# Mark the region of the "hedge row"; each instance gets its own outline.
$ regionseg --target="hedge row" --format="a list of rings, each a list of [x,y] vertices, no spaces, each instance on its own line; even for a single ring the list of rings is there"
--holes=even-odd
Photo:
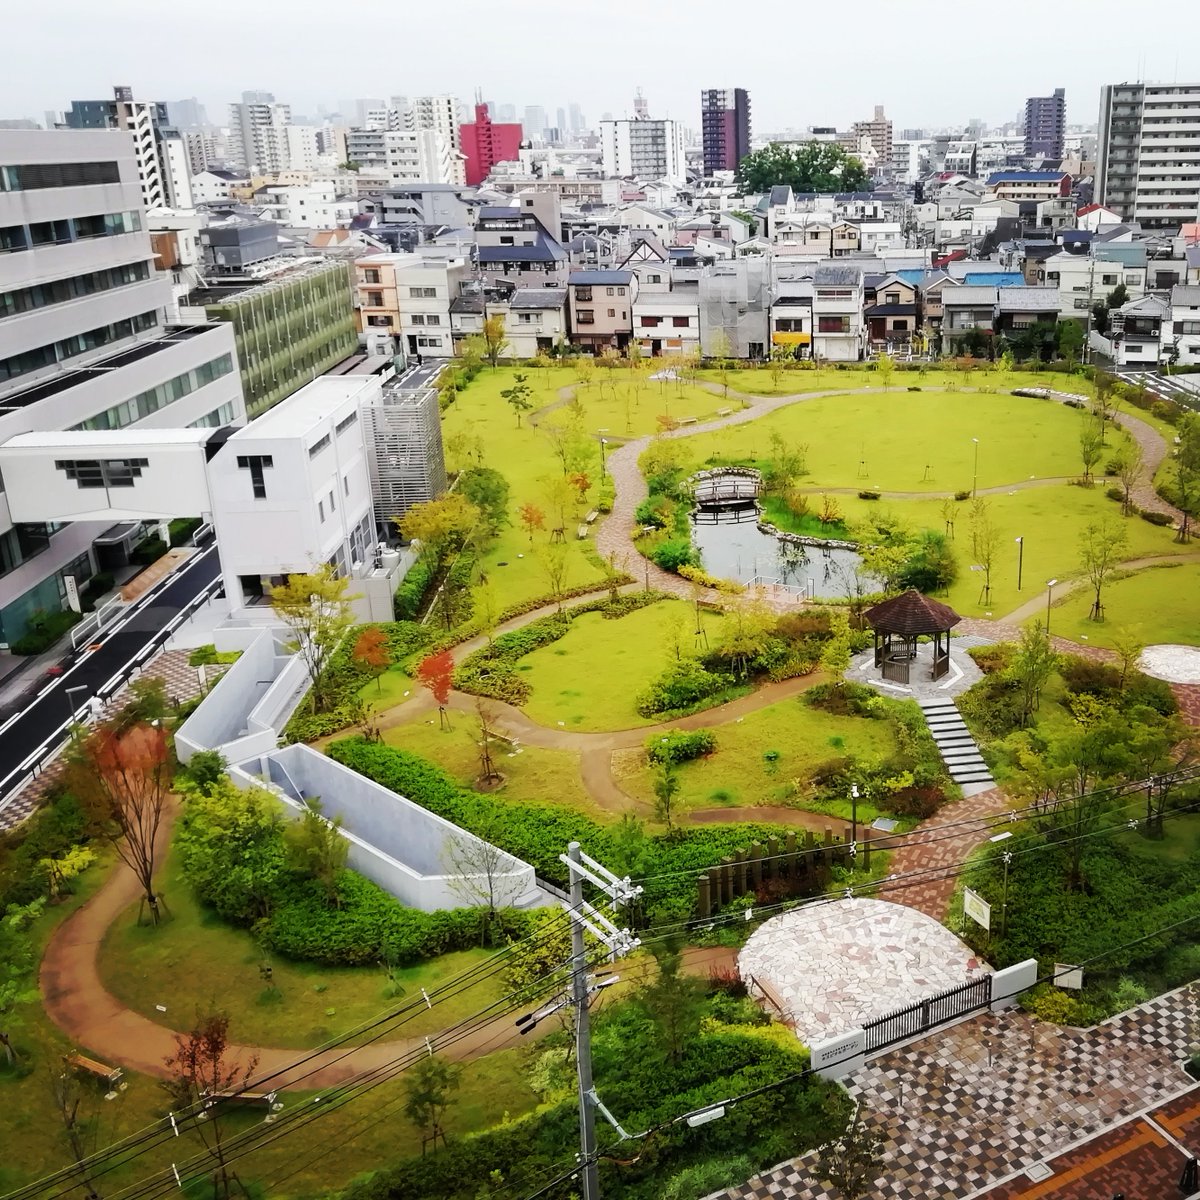
[[[430,549],[424,549],[409,569],[395,594],[393,604],[395,614],[398,620],[413,619],[418,615],[428,592],[436,577],[439,565],[437,555]]]

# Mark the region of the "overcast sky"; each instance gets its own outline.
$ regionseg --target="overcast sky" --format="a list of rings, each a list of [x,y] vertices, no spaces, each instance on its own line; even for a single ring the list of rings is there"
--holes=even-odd
[[[129,84],[138,98],[172,100],[196,95],[217,124],[227,121],[225,105],[247,89],[268,90],[306,116],[347,98],[451,92],[470,103],[476,88],[498,103],[544,106],[553,125],[556,108],[578,100],[591,123],[604,111],[626,116],[638,85],[646,92],[652,116],[671,116],[695,127],[701,87],[742,86],[750,89],[755,135],[790,126],[845,125],[883,103],[897,127],[956,126],[975,116],[995,125],[1014,118],[1027,96],[1067,88],[1068,122],[1095,122],[1100,84],[1128,79],[1193,80],[1200,74],[1200,50],[1192,33],[1194,2],[1162,0],[1138,10],[1125,0],[1094,0],[1078,9],[1037,0],[1008,0],[1000,5],[869,0],[843,5],[802,0],[786,5],[741,5],[724,0],[593,0],[506,4],[473,0],[408,0],[371,4],[301,0],[6,0],[0,44],[0,116],[41,118],[45,110],[67,108],[71,100],[107,97],[113,84]]]

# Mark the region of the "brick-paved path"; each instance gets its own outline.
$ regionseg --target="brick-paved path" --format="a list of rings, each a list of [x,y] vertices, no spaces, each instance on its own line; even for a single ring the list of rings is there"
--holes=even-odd
[[[159,678],[165,682],[168,697],[183,703],[201,694],[197,671],[187,663],[192,650],[165,650],[149,662],[138,678],[145,679]],[[39,805],[46,794],[60,779],[64,769],[63,759],[59,757],[25,785],[0,812],[0,831],[12,828],[24,821]],[[104,709],[104,716],[110,715],[127,702],[129,688],[128,684],[115,693]],[[208,666],[207,673],[210,687],[225,668],[220,666]]]
[[[1188,985],[1088,1030],[1066,1029],[1038,1022],[1017,1010],[977,1017],[872,1060],[849,1081],[849,1093],[861,1106],[866,1122],[884,1137],[883,1172],[868,1197],[937,1200],[967,1197],[1195,1086],[1180,1066],[1200,1037],[1200,985]],[[768,1171],[724,1193],[732,1200],[836,1200],[837,1192],[813,1176],[817,1155],[813,1153]],[[1083,1194],[1106,1200],[1112,1191]],[[1168,1192],[1155,1194],[1152,1200],[1167,1200]]]

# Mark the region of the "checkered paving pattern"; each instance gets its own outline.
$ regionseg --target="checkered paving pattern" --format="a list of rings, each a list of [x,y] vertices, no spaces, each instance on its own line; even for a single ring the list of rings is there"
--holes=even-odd
[[[139,678],[159,678],[165,682],[167,694],[171,700],[185,703],[200,694],[199,678],[196,669],[188,664],[191,649],[164,651],[147,664]],[[64,768],[60,757],[50,763],[41,773],[29,781],[0,812],[0,830],[7,830],[20,824],[38,807],[49,790],[59,781]],[[106,718],[121,708],[127,699],[128,689],[126,684],[106,705],[102,715]],[[224,666],[208,666],[207,671],[209,688],[224,670]]]
[[[1035,1021],[1019,1011],[983,1015],[874,1059],[848,1081],[848,1091],[884,1138],[884,1171],[869,1194],[871,1199],[938,1200],[966,1197],[1194,1086],[1179,1065],[1200,1039],[1200,984],[1160,997],[1090,1030],[1063,1029]],[[817,1155],[813,1153],[779,1166],[724,1194],[732,1200],[837,1200],[837,1192],[813,1176]]]

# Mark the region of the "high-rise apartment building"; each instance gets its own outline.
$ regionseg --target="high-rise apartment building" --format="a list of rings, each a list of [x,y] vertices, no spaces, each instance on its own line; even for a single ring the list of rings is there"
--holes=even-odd
[[[441,184],[455,183],[462,172],[460,159],[441,134],[433,130],[408,131],[404,130],[368,129],[349,131],[346,138],[346,154],[362,173],[371,177],[387,177],[388,187],[417,182]]]
[[[750,104],[748,90],[741,88],[731,89],[708,89],[701,92],[701,119],[704,169],[706,176],[718,171],[735,171],[743,158],[750,152]]]
[[[1051,96],[1031,97],[1026,100],[1024,120],[1024,152],[1027,157],[1059,161],[1063,158],[1065,133],[1065,88],[1056,88]]]
[[[602,121],[600,127],[603,171],[606,177],[635,177],[648,181],[664,180],[673,183],[682,183],[685,179],[685,162],[682,130],[674,120],[642,118]]]
[[[243,93],[241,102],[230,104],[230,128],[229,151],[230,165],[240,167],[252,175],[270,174],[290,169],[290,163],[287,127],[291,122],[290,105],[276,103],[272,93],[248,91]]]
[[[1125,83],[1104,86],[1101,93],[1094,199],[1120,214],[1123,220],[1136,221],[1146,228],[1171,228],[1200,220],[1200,83]]]
[[[576,133],[584,132],[587,128],[583,111],[580,105],[574,101],[569,104],[569,125],[571,132]]]
[[[158,272],[146,222],[133,133],[103,130],[0,131],[0,442],[30,431],[97,430],[144,427],[220,426],[245,419],[232,329],[203,323],[186,327],[166,325],[165,314],[171,300],[170,278]],[[37,612],[55,612],[78,603],[78,593],[111,548],[102,540],[109,523],[77,522],[66,525],[13,524],[6,497],[0,492],[0,640],[9,644],[23,636]],[[62,461],[60,470],[74,470],[72,462]]]
[[[203,127],[208,124],[205,106],[199,102],[196,96],[176,101],[167,101],[169,124],[181,130]]]
[[[106,100],[74,100],[63,118],[67,129],[106,129],[128,131],[133,137],[144,207],[148,209],[166,207],[191,208],[190,171],[186,146],[178,133],[170,124],[166,103],[135,100],[130,87],[118,86],[113,88],[113,98]]]
[[[481,101],[475,105],[475,121],[460,126],[460,138],[463,157],[464,183],[474,187],[485,180],[495,164],[516,159],[522,140],[522,125],[513,123],[493,123],[489,115],[487,105]]]
[[[852,131],[855,144],[859,143],[862,137],[868,138],[877,156],[877,162],[882,166],[887,166],[891,163],[893,144],[893,122],[885,116],[884,105],[875,105],[872,119],[854,122]]]
[[[446,94],[410,97],[404,112],[404,128],[410,132],[429,131],[439,134],[456,157],[454,175],[447,182],[459,184],[466,181],[461,158],[457,157],[463,150],[460,131],[459,103],[456,96]]]

